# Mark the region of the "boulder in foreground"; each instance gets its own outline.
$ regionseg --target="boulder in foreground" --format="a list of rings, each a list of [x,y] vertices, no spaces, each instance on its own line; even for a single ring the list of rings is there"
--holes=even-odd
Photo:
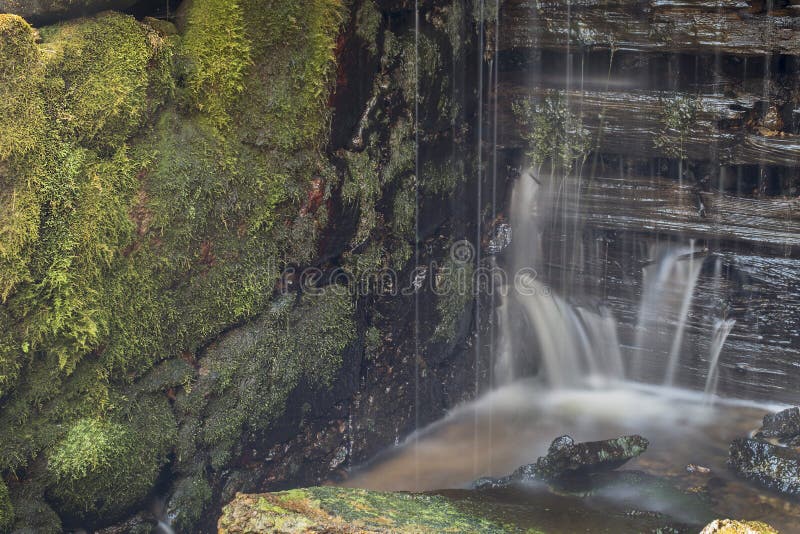
[[[8,13],[18,15],[24,18],[37,23],[49,23],[69,18],[84,16],[106,10],[124,10],[136,4],[138,0],[11,0],[0,0],[0,13]]]
[[[252,495],[240,494],[224,508],[218,523],[219,534],[270,533],[291,534],[313,532],[338,533],[436,533],[440,532],[457,533],[470,533],[474,532],[497,533],[515,532],[516,530],[475,515],[462,504],[440,496],[417,494],[376,492],[357,489],[333,487],[317,487],[268,494]]]
[[[776,530],[764,523],[755,521],[715,520],[704,528],[701,534],[779,534]]]

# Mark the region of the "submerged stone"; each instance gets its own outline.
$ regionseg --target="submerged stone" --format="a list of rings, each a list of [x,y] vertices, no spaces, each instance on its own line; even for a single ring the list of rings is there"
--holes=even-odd
[[[800,435],[800,408],[793,407],[774,414],[768,414],[764,416],[760,434],[765,437],[769,438],[790,439]]]
[[[551,443],[547,455],[538,459],[536,463],[528,464],[519,467],[509,476],[497,478],[485,477],[475,480],[472,484],[473,489],[490,489],[506,487],[514,483],[534,480],[551,481],[567,477],[580,476],[610,471],[619,467],[645,451],[649,444],[648,440],[638,435],[624,436],[618,438],[593,442],[575,443],[571,437],[565,435],[557,438]]]
[[[728,463],[739,475],[756,482],[768,488],[790,495],[800,495],[800,453],[790,448],[776,445],[760,440],[747,438],[734,440],[730,446]]]
[[[553,441],[546,456],[539,458],[535,464],[520,467],[511,477],[515,479],[529,478],[532,474],[537,479],[547,480],[560,478],[564,476],[586,474],[611,470],[619,467],[631,459],[641,454],[647,449],[649,442],[643,437],[636,435],[631,435],[608,440],[580,443],[575,443],[570,436],[561,436]]]

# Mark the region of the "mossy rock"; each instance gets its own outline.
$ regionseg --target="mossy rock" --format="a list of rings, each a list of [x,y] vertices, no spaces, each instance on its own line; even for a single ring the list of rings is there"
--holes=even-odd
[[[47,58],[48,82],[48,105],[52,107],[49,113],[57,118],[57,124],[83,144],[106,152],[117,149],[134,134],[163,102],[171,90],[171,45],[160,34],[130,16],[109,12],[93,17],[42,28],[43,50]]]
[[[13,523],[14,515],[14,510],[11,501],[8,488],[3,480],[0,478],[0,532],[5,532],[10,528]]]
[[[417,494],[375,492],[365,490],[333,487],[317,487],[258,495],[240,494],[224,508],[218,523],[218,533],[223,534],[233,534],[250,532],[278,532],[286,534],[312,532],[343,533],[347,532],[394,533],[470,533],[474,532],[495,533],[517,532],[521,530],[476,515],[475,511],[440,496]]]
[[[0,13],[11,13],[31,20],[52,22],[62,19],[85,15],[111,9],[120,10],[127,9],[135,4],[140,0],[0,0]]]
[[[48,455],[48,469],[54,481],[47,493],[58,511],[68,517],[84,520],[106,520],[119,517],[144,499],[154,485],[175,438],[175,422],[166,399],[140,399],[111,420],[83,419],[76,422]]]
[[[727,520],[715,520],[704,528],[701,534],[778,534],[778,531],[763,522],[755,521],[738,521],[725,519]]]

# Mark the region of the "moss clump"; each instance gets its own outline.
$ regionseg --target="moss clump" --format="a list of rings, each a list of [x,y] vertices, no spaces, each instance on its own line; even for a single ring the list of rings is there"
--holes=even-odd
[[[182,419],[180,457],[197,456],[201,465],[213,455],[215,467],[235,453],[234,436],[219,430],[227,424],[215,418],[216,407],[192,390],[217,392],[214,377],[198,378],[198,371],[178,358],[194,361],[199,349],[230,327],[250,320],[267,310],[281,264],[309,262],[323,221],[331,171],[319,148],[327,135],[327,99],[334,69],[333,54],[343,6],[337,1],[246,0],[187,4],[183,35],[172,35],[171,27],[156,31],[126,15],[107,13],[41,29],[42,43],[37,45],[33,29],[16,17],[0,16],[0,66],[2,102],[13,106],[0,115],[0,305],[0,471],[20,474],[46,457],[52,459],[47,494],[65,515],[88,518],[110,517],[139,498],[154,481],[176,432],[166,401],[134,415],[135,407],[153,402],[151,394],[187,396],[199,408]],[[339,363],[333,353],[342,343],[317,339],[316,344],[283,346],[270,362],[278,369],[281,357],[291,352],[290,362],[324,383]],[[277,392],[268,409],[280,412],[284,389],[294,387],[302,373],[284,377],[276,370],[269,379]],[[98,451],[86,446],[89,457],[80,456],[82,430],[97,435]],[[317,207],[305,208],[312,187],[324,193]],[[146,466],[121,461],[122,451]],[[244,413],[259,398],[242,399]],[[159,362],[163,377],[148,373]],[[305,352],[325,358],[325,367]],[[178,462],[182,474],[192,467]]]
[[[27,177],[18,175],[15,171],[18,161],[42,142],[45,123],[44,104],[40,89],[44,79],[44,67],[41,53],[36,45],[34,31],[24,20],[16,16],[0,14],[0,300],[5,301],[15,286],[28,278],[27,265],[30,258],[30,245],[38,236],[39,207],[31,184]],[[13,372],[12,365],[0,351],[0,395]]]
[[[4,532],[10,528],[13,523],[14,515],[14,510],[11,501],[8,488],[3,480],[0,478],[0,532]]]
[[[81,419],[72,425],[65,436],[48,455],[48,469],[54,481],[47,493],[56,504],[59,511],[71,517],[83,519],[107,519],[117,517],[140,502],[149,493],[166,459],[166,455],[175,438],[175,422],[168,404],[162,399],[140,399],[112,419]]]
[[[663,128],[656,136],[654,140],[655,147],[663,149],[669,156],[686,159],[685,143],[691,132],[692,128],[696,122],[700,105],[698,99],[682,96],[675,96],[661,100],[661,120]]]
[[[39,92],[44,73],[41,53],[36,44],[34,31],[22,18],[12,15],[0,14],[0,102],[0,161],[6,160],[13,154],[22,154],[35,147],[40,139],[40,132],[45,123],[44,106],[43,100]]]
[[[530,158],[532,164],[540,169],[545,162],[549,161],[554,171],[568,172],[575,166],[583,163],[591,148],[591,135],[582,125],[580,119],[572,113],[559,93],[551,92],[539,101],[532,99],[525,99],[512,103],[512,109],[523,133],[523,138],[528,147],[526,155]]]
[[[278,531],[287,533],[316,531],[337,532],[363,531],[368,532],[423,533],[446,532],[455,534],[473,532],[502,533],[518,532],[522,530],[481,517],[475,506],[468,509],[462,504],[439,496],[412,494],[376,492],[357,489],[330,487],[318,487],[259,495],[238,495],[236,499],[224,508],[218,526],[220,533]]]
[[[185,10],[185,28],[180,50],[182,73],[185,83],[188,104],[207,115],[216,126],[226,126],[230,119],[228,113],[236,98],[244,89],[244,79],[251,62],[250,53],[251,42],[245,36],[243,2],[236,0],[213,0],[203,1],[191,0]]]
[[[438,341],[452,342],[457,334],[460,321],[471,311],[471,304],[475,298],[474,276],[475,268],[471,261],[465,262],[457,261],[449,256],[443,265],[435,274],[435,286],[438,297],[436,305],[440,319],[433,334],[433,340]]]
[[[357,11],[355,24],[356,30],[356,34],[366,45],[371,54],[376,55],[378,52],[378,35],[382,21],[382,14],[373,0],[366,0]]]
[[[421,179],[421,186],[424,192],[428,194],[446,197],[450,195],[461,184],[465,182],[467,174],[466,167],[469,163],[468,158],[461,158],[451,157],[446,159],[441,163],[430,161],[426,161],[423,167]]]
[[[335,55],[336,37],[343,21],[343,6],[341,0],[310,0],[303,2],[292,2],[281,0],[241,0],[246,12],[245,28],[253,46],[251,50],[254,64],[244,82],[246,97],[240,99],[236,114],[246,142],[265,149],[293,150],[320,147],[329,131],[329,114],[326,106],[335,72]]]
[[[352,302],[345,289],[328,287],[318,296],[307,296],[295,307],[292,297],[286,297],[255,322],[230,334],[209,350],[203,362],[205,376],[182,402],[190,413],[196,413],[204,421],[199,436],[202,448],[211,450],[211,466],[219,471],[227,463],[242,435],[265,430],[272,421],[283,413],[286,399],[303,376],[312,384],[326,385],[341,365],[342,352],[356,337]]]
[[[701,534],[777,534],[778,531],[763,522],[755,521],[715,520],[704,528]]]
[[[172,519],[172,526],[179,531],[187,532],[192,530],[193,526],[201,519],[204,508],[212,499],[212,488],[203,476],[199,474],[194,474],[180,481],[173,490],[173,494],[168,505],[167,513]]]
[[[104,151],[116,150],[142,126],[144,122],[165,99],[170,88],[168,72],[153,68],[156,63],[168,63],[171,49],[160,35],[129,16],[108,12],[91,19],[69,22],[42,29],[43,51],[47,57],[48,81],[47,93],[50,114],[66,135],[73,136],[84,145]]]

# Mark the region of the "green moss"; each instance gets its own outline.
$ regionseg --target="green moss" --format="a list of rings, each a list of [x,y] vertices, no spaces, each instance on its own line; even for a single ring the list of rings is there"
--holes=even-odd
[[[406,35],[401,38],[400,43],[401,50],[400,57],[401,64],[398,70],[398,82],[407,103],[412,104],[417,100],[422,108],[429,104],[434,95],[438,94],[438,84],[443,83],[439,74],[443,66],[440,47],[437,41],[421,32],[417,43],[412,35]],[[444,116],[449,115],[445,110],[441,110]]]
[[[357,36],[365,42],[370,52],[375,56],[378,52],[378,35],[382,21],[382,14],[373,0],[366,0],[361,6],[356,13],[355,27]]]
[[[254,323],[229,335],[209,351],[203,362],[209,377],[198,385],[196,394],[210,397],[203,409],[204,419],[201,435],[202,444],[212,451],[211,462],[214,469],[221,469],[229,459],[242,434],[266,429],[271,421],[282,414],[287,396],[304,375],[311,384],[326,385],[341,365],[342,351],[356,338],[352,303],[346,289],[327,288],[320,296],[306,296],[299,306],[294,306],[290,297],[275,304],[271,310]]]
[[[25,155],[37,147],[41,142],[45,125],[44,102],[40,90],[44,79],[44,67],[41,53],[35,43],[35,36],[31,27],[21,18],[11,15],[0,15],[0,300],[4,301],[16,285],[29,277],[27,265],[30,258],[30,244],[38,238],[39,207],[33,186],[28,177],[17,171],[17,167]],[[12,373],[10,364],[4,361],[0,352],[0,396],[3,390],[3,384]]]
[[[203,475],[195,474],[180,481],[173,491],[173,495],[168,505],[167,513],[172,519],[172,526],[179,531],[186,532],[192,531],[194,525],[201,519],[204,508],[212,500],[212,489]]]
[[[13,523],[14,517],[14,510],[11,501],[8,488],[3,480],[0,478],[0,532],[4,532],[9,529]]]
[[[261,495],[240,495],[230,504],[223,509],[223,515],[220,520],[220,533],[255,531],[305,532],[312,531],[327,531],[334,532],[355,530],[373,532],[432,533],[436,532],[459,533],[477,532],[498,533],[517,532],[521,530],[481,517],[479,507],[473,506],[469,510],[464,504],[438,496],[420,494],[388,493],[337,487],[315,487]]]
[[[566,173],[575,166],[583,163],[591,148],[591,134],[581,125],[581,120],[570,111],[560,93],[552,92],[540,100],[526,99],[512,103],[512,110],[522,130],[522,136],[528,147],[527,154],[532,164],[540,168],[548,160],[554,169]]]
[[[165,399],[138,399],[118,412],[113,419],[81,419],[71,426],[64,439],[59,442],[48,455],[48,469],[54,480],[48,493],[60,511],[72,517],[109,519],[120,515],[140,502],[149,493],[166,459],[166,455],[175,438],[175,421]]]
[[[426,194],[436,195],[446,197],[453,193],[457,186],[466,181],[466,166],[468,162],[463,158],[454,158],[447,158],[444,162],[440,163],[432,161],[426,161],[423,167],[421,179],[421,187]]]
[[[0,14],[0,103],[0,161],[6,160],[13,154],[21,154],[34,148],[40,139],[40,134],[45,122],[43,99],[39,93],[44,73],[41,53],[36,44],[34,31],[22,18],[12,15]]]
[[[400,237],[411,241],[415,241],[415,225],[417,210],[416,183],[416,177],[412,175],[407,178],[403,181],[393,200],[391,225],[394,232]]]
[[[42,30],[43,44],[42,48],[47,58],[48,82],[48,103],[51,115],[62,130],[87,146],[107,151],[117,149],[142,126],[144,122],[163,101],[169,88],[164,86],[164,72],[153,68],[154,63],[169,61],[170,49],[167,42],[154,31],[129,16],[108,12],[94,18],[60,24]],[[159,74],[154,81],[151,77],[153,73]],[[151,83],[156,86],[151,93]]]
[[[459,322],[471,309],[471,304],[474,299],[474,266],[471,262],[463,263],[448,257],[446,261],[435,275],[435,286],[438,297],[436,306],[440,319],[433,334],[433,340],[450,342],[454,340],[457,333]]]
[[[319,314],[298,310],[271,324],[275,329],[296,327],[306,341],[268,342],[260,355],[276,369],[253,396],[234,397],[252,417],[232,425],[216,417],[216,407],[228,408],[213,396],[230,390],[183,363],[223,331],[265,312],[282,263],[307,263],[315,254],[317,237],[326,217],[324,204],[311,213],[301,209],[316,178],[328,196],[331,169],[319,149],[327,136],[327,99],[334,69],[332,52],[341,19],[341,3],[321,0],[301,5],[287,1],[248,0],[240,3],[202,2],[188,6],[184,36],[169,37],[124,15],[108,13],[43,29],[39,46],[30,27],[17,17],[0,16],[0,107],[11,102],[12,110],[0,114],[0,344],[0,471],[19,473],[42,457],[53,458],[49,494],[65,514],[88,516],[117,512],[140,497],[154,481],[176,432],[167,404],[140,396],[173,388],[193,406],[182,419],[180,454],[219,465],[236,452],[232,431],[262,429],[282,407],[286,392],[305,374],[325,384],[337,367],[344,333],[329,333],[298,319],[300,313],[334,322],[354,337],[350,301],[327,302]],[[225,363],[222,355],[215,364],[233,380],[244,380],[247,357]],[[82,430],[97,436],[97,447],[80,456]],[[146,465],[115,460],[126,450]],[[285,379],[277,370],[284,356],[292,370]],[[112,497],[99,503],[91,499],[106,492]],[[272,399],[261,411],[262,394]],[[193,391],[212,392],[207,400]]]
[[[685,159],[686,155],[684,144],[696,122],[700,104],[697,99],[683,96],[675,96],[661,100],[662,111],[660,116],[663,127],[662,131],[657,134],[654,140],[655,147],[663,149],[670,156]]]
[[[241,125],[245,142],[268,149],[292,150],[320,146],[329,130],[329,117],[326,106],[335,72],[335,54],[336,39],[343,21],[343,11],[341,0],[310,0],[301,3],[278,0],[242,0],[246,13],[246,32],[252,42],[253,67],[244,82],[247,97],[240,99],[237,114],[237,122]]]
[[[468,36],[467,29],[466,8],[463,2],[454,1],[450,6],[446,6],[445,17],[445,24],[444,28],[450,42],[453,52],[454,59],[459,60],[462,56]]]
[[[189,105],[205,114],[217,126],[226,126],[230,119],[228,113],[237,96],[244,90],[244,79],[251,62],[250,55],[251,45],[245,34],[244,14],[240,0],[211,0],[205,1],[191,0],[185,8],[185,28],[179,51],[181,67]]]

